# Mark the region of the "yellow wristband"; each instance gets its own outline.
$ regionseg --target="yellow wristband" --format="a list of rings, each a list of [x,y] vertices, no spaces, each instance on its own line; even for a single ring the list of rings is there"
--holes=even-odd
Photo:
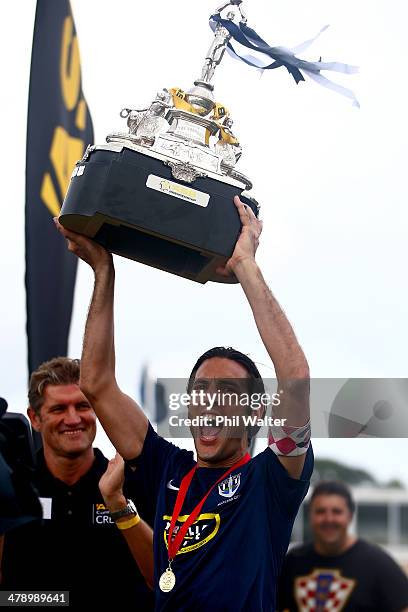
[[[116,526],[121,530],[125,530],[130,528],[138,524],[141,520],[139,515],[136,515],[126,521],[116,522]]]

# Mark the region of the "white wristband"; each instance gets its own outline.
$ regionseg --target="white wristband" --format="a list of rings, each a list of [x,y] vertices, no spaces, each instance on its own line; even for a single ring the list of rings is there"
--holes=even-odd
[[[271,449],[276,455],[285,456],[298,456],[306,453],[310,445],[311,429],[310,419],[305,425],[299,427],[285,426],[271,426],[268,431],[268,444]]]

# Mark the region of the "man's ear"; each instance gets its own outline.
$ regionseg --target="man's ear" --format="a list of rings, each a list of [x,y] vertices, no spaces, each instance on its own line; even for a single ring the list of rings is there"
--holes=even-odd
[[[258,419],[262,419],[264,418],[266,414],[267,408],[265,405],[262,405],[255,409],[251,409],[251,414],[257,418]]]
[[[30,421],[32,427],[35,431],[40,432],[41,430],[41,419],[39,415],[33,410],[31,406],[29,406],[27,410],[27,414]]]
[[[259,418],[264,419],[266,415],[268,406],[262,405],[259,410],[258,417]]]
[[[259,408],[255,409],[249,407],[249,414],[257,419],[263,419],[265,416],[267,407],[263,405],[262,404]],[[254,438],[260,429],[260,425],[249,425],[247,429],[248,436],[250,439]]]

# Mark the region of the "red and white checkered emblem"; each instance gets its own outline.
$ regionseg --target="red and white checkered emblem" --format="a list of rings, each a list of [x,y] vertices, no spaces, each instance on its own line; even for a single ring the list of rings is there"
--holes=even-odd
[[[298,577],[295,581],[295,598],[299,608],[299,612],[339,612],[343,609],[355,586],[356,581],[342,576],[340,570],[326,569],[315,569],[310,575]]]

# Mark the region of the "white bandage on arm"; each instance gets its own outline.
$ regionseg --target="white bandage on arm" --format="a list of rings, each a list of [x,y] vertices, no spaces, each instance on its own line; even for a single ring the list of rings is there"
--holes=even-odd
[[[285,426],[284,427],[275,425],[270,426],[268,432],[268,444],[271,449],[276,455],[287,456],[298,456],[306,453],[310,445],[311,429],[310,419],[305,425],[299,427]]]

